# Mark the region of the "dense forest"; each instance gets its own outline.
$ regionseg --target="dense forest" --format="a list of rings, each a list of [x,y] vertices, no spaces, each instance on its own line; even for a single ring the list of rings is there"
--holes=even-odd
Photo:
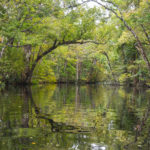
[[[150,150],[150,0],[0,0],[0,149],[5,150]]]
[[[100,82],[122,84],[128,84],[138,86],[145,85],[150,86],[150,80],[149,76],[150,68],[150,0],[83,0],[79,1],[71,0],[1,0],[0,5],[0,85],[15,83],[37,83],[76,82],[87,83]]]

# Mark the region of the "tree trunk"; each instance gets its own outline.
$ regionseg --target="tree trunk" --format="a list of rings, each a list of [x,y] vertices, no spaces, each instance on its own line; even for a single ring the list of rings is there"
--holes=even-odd
[[[0,60],[2,58],[4,51],[6,47],[7,46],[4,46],[1,51],[0,54]],[[4,38],[3,37],[1,43],[3,43],[4,42]]]
[[[53,46],[48,49],[49,50],[44,51],[41,55],[39,53],[36,59],[33,63],[31,67],[31,69],[29,66],[27,72],[25,74],[25,78],[23,82],[29,84],[31,83],[32,76],[35,68],[39,61],[45,56],[49,53],[51,52],[59,46],[57,44],[56,46],[57,40],[55,40]]]
[[[112,75],[115,81],[117,81],[113,72],[112,68],[108,54],[105,52],[102,53],[106,56],[108,63],[108,65],[110,69]]]
[[[76,69],[76,82],[78,82],[79,78],[79,63],[78,56],[77,56]]]
[[[38,62],[39,61],[35,62],[32,66],[30,70],[29,68],[25,75],[25,78],[23,82],[29,84],[31,83],[32,76],[35,68],[38,63]]]
[[[9,40],[8,40],[6,44],[4,45],[6,46],[3,46],[0,52],[0,59],[1,59],[7,46],[9,45],[7,44],[11,44],[12,45],[14,41],[14,39],[12,38]],[[3,37],[1,42],[3,43],[4,41],[4,37]]]

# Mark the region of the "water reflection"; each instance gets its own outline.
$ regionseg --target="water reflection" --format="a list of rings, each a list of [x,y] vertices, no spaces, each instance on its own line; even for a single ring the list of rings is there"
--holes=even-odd
[[[47,86],[43,85],[44,86],[35,86],[22,88],[20,87],[16,88],[10,87],[6,90],[0,93],[0,149],[7,150],[37,149],[41,150],[52,149],[57,150],[55,149],[94,150],[113,150],[132,149],[137,150],[142,147],[142,149],[148,150],[150,142],[149,138],[150,132],[150,121],[149,117],[150,109],[150,103],[149,98],[150,94],[149,90],[141,90],[129,88],[93,85],[84,86],[62,85],[54,86],[56,85],[51,85]]]

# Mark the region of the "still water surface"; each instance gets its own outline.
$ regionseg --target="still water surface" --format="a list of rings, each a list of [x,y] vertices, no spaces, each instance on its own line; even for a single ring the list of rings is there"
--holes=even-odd
[[[43,86],[21,87],[10,87],[0,93],[0,150],[74,150],[122,150],[126,149],[131,150],[150,150],[150,144],[150,90],[130,88],[96,85],[77,86],[73,85],[41,85]]]

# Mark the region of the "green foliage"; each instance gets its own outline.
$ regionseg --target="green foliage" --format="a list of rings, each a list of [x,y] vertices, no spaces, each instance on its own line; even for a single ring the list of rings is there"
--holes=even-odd
[[[53,61],[52,67],[55,73],[56,79],[57,81],[62,82],[94,82],[103,81],[105,75],[104,70],[105,70],[103,65],[101,63],[105,64],[103,63],[106,61],[101,61],[100,63],[100,57],[105,58],[99,51],[91,50],[96,48],[95,46],[87,45],[85,46],[79,46],[65,47],[61,47],[59,48],[49,56],[48,56],[50,60],[54,60]]]
[[[104,11],[101,6],[92,8],[87,4],[76,6],[78,2],[73,0],[54,1],[52,0],[29,0],[25,1],[11,0],[9,1],[5,0],[0,3],[0,50],[0,56],[2,54],[2,58],[0,57],[0,78],[1,82],[25,82],[30,73],[32,77],[32,82],[36,83],[47,82],[90,82],[107,81],[112,82],[117,81],[132,84],[144,84],[149,83],[149,72],[145,60],[141,57],[142,55],[137,49],[137,40],[129,29],[125,27],[122,21],[117,19],[110,11]],[[150,55],[149,51],[150,45],[150,40],[149,36],[150,32],[149,22],[150,18],[149,0],[126,0],[128,1],[115,0],[111,1],[103,1],[104,4],[109,3],[108,7],[112,8],[120,17],[119,11],[122,11],[122,16],[128,25],[136,34],[141,42],[146,55],[149,61]],[[82,41],[94,41],[99,44],[87,43],[83,45]],[[48,55],[46,55],[55,49],[55,52]],[[72,45],[68,43],[76,43],[76,45]]]
[[[3,58],[3,59],[0,60],[0,77],[3,82],[19,82],[21,79],[22,73],[24,69],[24,67],[25,67],[22,53],[20,49],[9,49]]]
[[[42,60],[36,68],[35,68],[33,77],[32,78],[32,83],[52,83],[56,82],[56,79],[53,71],[51,67],[52,62],[48,60]]]

